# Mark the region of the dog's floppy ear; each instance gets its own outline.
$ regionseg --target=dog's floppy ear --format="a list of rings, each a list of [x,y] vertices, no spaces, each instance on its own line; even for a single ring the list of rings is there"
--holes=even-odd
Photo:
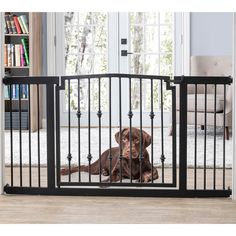
[[[142,137],[143,141],[142,139],[143,145],[144,148],[148,147],[151,143],[152,139],[151,141],[151,136],[146,132],[143,130],[142,131]]]
[[[120,131],[118,131],[115,135],[115,139],[118,144],[120,144]],[[127,131],[127,128],[125,128],[121,130],[121,136],[126,129]]]

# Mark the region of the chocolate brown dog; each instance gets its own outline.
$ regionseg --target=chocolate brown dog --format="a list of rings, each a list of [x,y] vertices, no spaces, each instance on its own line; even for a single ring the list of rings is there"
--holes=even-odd
[[[142,138],[139,129],[135,128],[131,128],[131,134],[129,128],[124,128],[122,131],[115,134],[115,138],[117,142],[121,147],[114,147],[103,152],[101,156],[101,163],[102,173],[105,177],[110,175],[110,177],[103,182],[113,182],[118,181],[122,178],[130,178],[140,181],[144,182],[148,182],[152,180],[152,171],[153,173],[153,180],[158,179],[158,170],[154,167],[152,168],[149,158],[149,155],[146,149],[151,143],[151,137],[149,134],[142,130]],[[100,161],[98,160],[90,165],[91,170],[91,174],[97,175],[99,172]],[[82,165],[80,166],[80,171],[89,172],[89,166]],[[69,172],[68,168],[66,168],[61,170],[61,175],[67,175]],[[71,173],[77,172],[79,169],[78,167],[71,167]],[[141,171],[142,175],[140,179],[140,155],[142,155]],[[120,161],[120,148],[122,149],[122,161]],[[110,166],[110,154],[111,156],[111,175],[109,174]],[[131,169],[132,165],[132,176],[130,177]],[[130,163],[130,156],[132,159],[132,163]],[[130,136],[133,139],[130,143]],[[140,149],[142,149],[142,153],[140,153]],[[121,178],[120,173],[123,173]]]

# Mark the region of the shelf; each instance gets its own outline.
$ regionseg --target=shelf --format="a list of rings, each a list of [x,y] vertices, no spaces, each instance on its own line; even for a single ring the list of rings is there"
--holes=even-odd
[[[5,67],[2,61],[2,67],[4,68],[4,72],[11,76],[32,76],[41,75],[42,64],[42,13],[35,12],[12,12],[10,13],[17,16],[22,15],[26,15],[28,23],[28,27],[29,33],[27,34],[24,33],[20,34],[17,33],[11,34],[5,31],[7,33],[3,35],[6,40],[2,40],[2,43],[9,44],[22,44],[21,41],[24,37],[28,44],[28,55],[30,64],[25,66],[6,66],[11,64],[6,63]],[[37,103],[37,86],[32,85],[31,87],[30,98],[25,97],[21,99],[21,106],[22,112],[26,110],[25,118],[29,119],[28,122],[30,125],[32,131],[37,131],[38,127],[42,127],[42,112],[39,112],[39,119],[38,121],[37,109],[43,110],[41,102]],[[6,98],[4,98],[5,112],[7,113],[10,109],[17,112],[19,109],[19,98],[13,98],[10,100],[8,97],[7,90],[4,90],[4,95],[6,95]],[[16,123],[14,127],[18,129],[20,124]],[[42,94],[42,90],[39,86],[39,93]],[[2,29],[4,34],[4,25],[2,22]],[[0,13],[2,16],[4,22],[4,13]],[[17,91],[17,86],[11,87]],[[29,105],[30,101],[30,114],[28,113]],[[0,46],[4,49],[4,44]],[[6,127],[10,123],[6,122]],[[23,94],[26,94],[28,90],[26,88],[26,92]],[[18,119],[18,114],[15,118]],[[12,106],[11,108],[11,102],[12,100]]]
[[[29,34],[5,34],[5,36],[9,36],[20,37],[29,37]]]
[[[14,66],[10,67],[6,66],[3,68],[8,69],[28,69],[31,67],[27,66]]]
[[[21,101],[28,101],[28,98],[21,98]],[[12,97],[12,101],[19,101],[19,99],[18,98],[14,98],[14,100]],[[10,101],[10,99],[9,98],[5,98],[5,101]]]

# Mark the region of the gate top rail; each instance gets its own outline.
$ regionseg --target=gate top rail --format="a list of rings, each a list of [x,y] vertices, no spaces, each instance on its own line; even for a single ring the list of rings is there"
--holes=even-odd
[[[105,73],[103,74],[91,74],[79,75],[65,76],[61,76],[61,78],[66,79],[81,79],[96,78],[113,77],[120,78],[118,77],[125,78],[134,78],[151,79],[169,80],[170,78],[169,76],[153,75],[134,74],[116,73]]]
[[[173,82],[176,84],[184,83],[191,84],[230,84],[234,81],[233,80],[231,76],[174,76],[174,80],[171,80],[169,76],[151,75],[134,74],[112,73],[107,73],[103,74],[95,74],[79,75],[65,76],[61,76],[62,80],[82,79],[95,78],[100,78],[111,77],[120,78],[118,77],[125,78],[133,78],[152,79],[156,79],[163,80],[167,82]],[[16,84],[59,84],[59,76],[6,76],[3,78],[3,82],[5,85]]]
[[[176,84],[184,83],[189,84],[230,84],[234,81],[233,80],[231,76],[174,76],[174,80],[170,82],[174,82]]]
[[[59,84],[59,76],[6,76],[3,78],[3,82],[5,85],[18,84]]]

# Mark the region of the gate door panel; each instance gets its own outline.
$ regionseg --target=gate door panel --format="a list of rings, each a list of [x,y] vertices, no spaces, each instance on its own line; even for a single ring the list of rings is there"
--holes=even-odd
[[[89,186],[156,187],[176,187],[176,129],[175,86],[170,86],[169,77],[163,76],[132,75],[126,74],[103,74],[105,75],[67,76],[61,78],[61,86],[56,89],[57,109],[56,117],[57,145],[57,185],[61,187],[66,186]],[[60,108],[59,103],[62,95],[65,100],[67,116],[67,127],[60,127]],[[107,93],[102,93],[104,84],[108,89]],[[77,119],[76,125],[71,123],[72,119]],[[81,83],[86,90],[81,91]],[[172,129],[172,136],[168,135]],[[129,87],[124,89],[124,85]],[[115,95],[111,91],[116,91]]]

